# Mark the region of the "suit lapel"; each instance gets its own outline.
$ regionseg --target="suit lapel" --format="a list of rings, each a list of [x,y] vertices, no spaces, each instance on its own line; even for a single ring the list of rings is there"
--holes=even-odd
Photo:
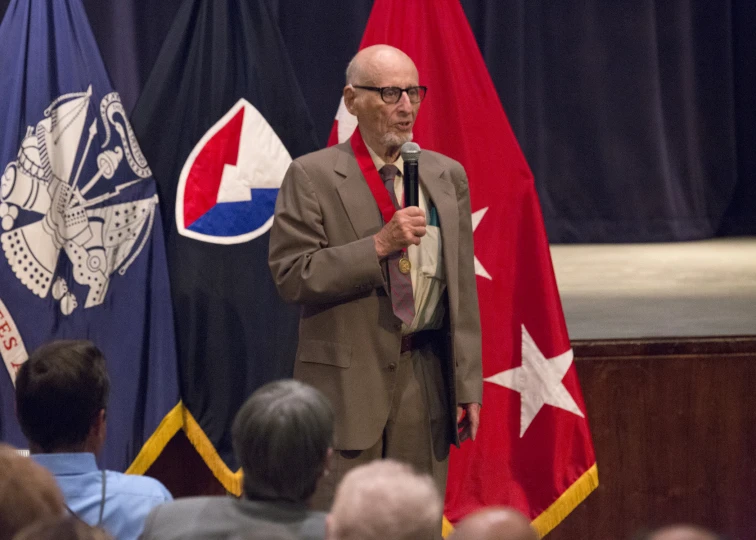
[[[441,232],[442,254],[450,305],[454,319],[456,315],[458,302],[458,264],[459,216],[457,204],[456,190],[448,176],[448,172],[433,159],[425,159],[425,153],[421,157],[419,171],[421,184],[425,189],[437,210]]]
[[[338,144],[340,151],[333,170],[343,179],[337,184],[336,188],[348,218],[357,237],[361,239],[375,234],[382,228],[383,223],[379,208],[365,179],[361,172],[349,142]],[[387,263],[385,259],[382,263],[384,277],[388,275]],[[388,286],[384,279],[383,287],[387,295],[391,295]]]
[[[364,238],[378,232],[382,226],[382,219],[377,204],[360,170],[348,141],[337,146],[341,149],[333,170],[344,179],[337,186],[337,190],[349,220],[358,238]]]

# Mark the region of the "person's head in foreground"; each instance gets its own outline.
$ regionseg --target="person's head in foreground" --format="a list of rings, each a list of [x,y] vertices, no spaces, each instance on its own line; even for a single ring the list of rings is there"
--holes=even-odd
[[[409,540],[433,538],[442,518],[443,505],[434,483],[429,476],[415,473],[410,466],[390,460],[378,460],[356,468],[346,474],[337,489],[331,511],[326,522],[326,540],[376,540],[380,539]]]
[[[103,354],[92,342],[85,340],[62,340],[49,343],[36,349],[18,371],[16,382],[16,400],[17,414],[22,431],[29,441],[31,453],[91,452],[97,454],[105,442],[106,424],[106,411],[110,384]]]
[[[253,393],[241,407],[235,418],[232,429],[232,439],[234,451],[243,471],[243,484],[245,496],[250,499],[306,503],[314,493],[319,479],[324,475],[331,452],[333,434],[334,414],[328,401],[322,393],[308,385],[292,380],[281,380],[266,384]]]
[[[65,513],[64,498],[53,477],[49,472],[29,458],[19,455],[15,448],[0,443],[0,540],[10,540],[18,531],[40,519],[59,516]]]
[[[726,538],[704,528],[693,525],[683,524],[677,524],[660,528],[648,533],[644,533],[635,536],[635,540],[724,540]]]
[[[299,538],[292,532],[285,528],[285,527],[273,524],[262,524],[243,533],[228,537],[228,540],[299,540]]]
[[[465,517],[457,526],[449,539],[458,540],[538,540],[539,536],[527,518],[515,509],[502,507],[490,507],[475,512]]]
[[[39,521],[25,528],[14,537],[13,540],[114,540],[104,529],[91,526],[74,516],[62,516],[55,518],[50,518]]]
[[[388,45],[374,45],[359,51],[348,65],[346,76],[346,85],[343,92],[345,106],[350,113],[357,117],[361,134],[366,144],[383,158],[397,154],[401,145],[413,139],[413,128],[420,104],[426,93],[425,87],[419,86],[419,75],[414,63],[404,52]]]

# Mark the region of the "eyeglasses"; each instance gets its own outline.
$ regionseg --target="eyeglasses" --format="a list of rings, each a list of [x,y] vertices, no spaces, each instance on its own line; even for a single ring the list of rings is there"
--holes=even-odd
[[[427,86],[414,86],[405,88],[401,88],[392,86],[388,87],[375,87],[371,86],[351,85],[355,88],[379,92],[383,101],[388,104],[395,104],[399,102],[403,92],[406,92],[411,103],[416,104],[421,102],[425,97],[427,90]]]

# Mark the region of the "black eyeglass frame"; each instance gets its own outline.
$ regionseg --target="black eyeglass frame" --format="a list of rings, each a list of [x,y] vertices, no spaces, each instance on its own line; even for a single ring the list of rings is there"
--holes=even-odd
[[[353,88],[361,89],[379,92],[382,100],[388,104],[397,104],[401,99],[402,94],[406,92],[411,103],[416,104],[423,101],[427,93],[427,86],[418,85],[405,88],[402,88],[394,86],[380,87],[356,85],[352,85]],[[387,90],[399,91],[396,101],[388,101],[383,93]],[[418,90],[418,101],[413,101],[409,91],[411,90]]]

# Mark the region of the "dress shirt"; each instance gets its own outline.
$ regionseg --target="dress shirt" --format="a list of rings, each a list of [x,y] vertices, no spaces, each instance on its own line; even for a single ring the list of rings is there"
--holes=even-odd
[[[116,540],[136,540],[142,532],[147,515],[154,507],[172,499],[171,494],[157,479],[142,476],[130,475],[108,470],[105,474],[105,500],[102,525]],[[102,498],[102,472],[98,467],[93,453],[69,453],[33,454],[32,458],[51,472],[54,476],[65,498],[67,505],[77,516],[90,525],[97,525]]]
[[[440,300],[446,288],[442,254],[441,231],[438,223],[431,224],[431,217],[428,210],[428,196],[422,184],[419,188],[419,207],[425,212],[427,224],[425,236],[421,238],[420,246],[410,245],[407,250],[407,256],[411,265],[410,273],[413,290],[413,295],[415,306],[415,316],[410,326],[402,323],[402,334],[406,335],[417,331],[441,328],[445,312],[443,304]],[[399,170],[394,180],[394,189],[397,201],[403,201],[403,161],[401,154],[393,163]],[[366,145],[376,167],[379,171],[386,163],[379,155]]]

